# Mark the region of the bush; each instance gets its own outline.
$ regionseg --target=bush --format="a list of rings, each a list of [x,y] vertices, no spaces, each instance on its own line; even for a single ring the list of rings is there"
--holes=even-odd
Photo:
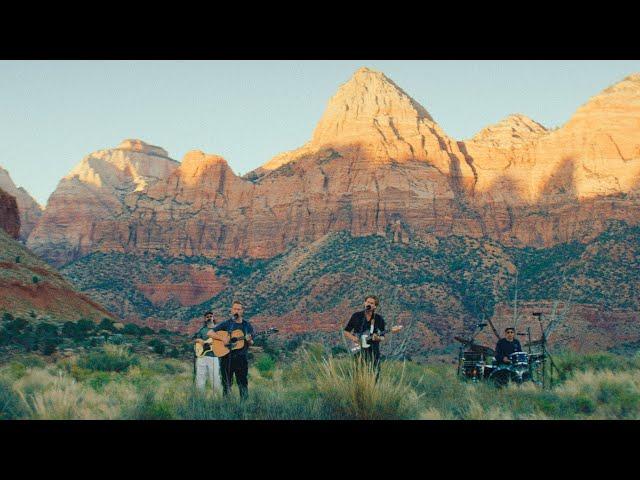
[[[95,325],[91,320],[82,319],[77,322],[68,321],[63,324],[62,333],[65,337],[71,338],[77,340],[82,340],[86,338],[90,333],[94,331]]]
[[[156,393],[150,390],[147,390],[129,412],[127,415],[128,418],[139,420],[169,420],[175,418],[175,414],[169,401],[157,398]]]
[[[139,364],[139,359],[129,351],[126,347],[108,344],[103,347],[95,350],[83,356],[78,360],[77,365],[81,368],[94,371],[113,372],[121,372],[126,371],[130,367]]]
[[[62,341],[59,334],[57,325],[46,323],[40,323],[36,328],[36,335],[39,340],[40,351],[45,355],[50,355],[56,351],[57,347]]]
[[[0,420],[9,420],[22,418],[26,412],[19,396],[12,388],[10,384],[0,379]]]
[[[101,322],[99,323],[98,328],[100,330],[115,331],[114,323],[112,319],[107,318],[103,318]]]
[[[37,284],[39,282],[39,278],[37,276],[33,276],[32,278],[32,282],[35,284]]]
[[[275,365],[275,361],[269,354],[264,354],[259,357],[255,363],[256,368],[263,374],[270,372],[274,369]]]
[[[20,333],[25,330],[28,325],[28,321],[21,318],[16,318],[9,321],[5,328],[7,332],[11,335],[16,335]]]
[[[141,328],[137,325],[132,323],[127,323],[122,331],[125,334],[130,335],[141,336],[142,334]]]
[[[4,312],[3,315],[3,321],[8,322],[9,322],[14,320],[14,316],[10,313],[8,312]]]
[[[166,346],[163,342],[159,340],[154,338],[149,341],[147,344],[153,348],[154,353],[160,355],[164,354],[166,350]]]

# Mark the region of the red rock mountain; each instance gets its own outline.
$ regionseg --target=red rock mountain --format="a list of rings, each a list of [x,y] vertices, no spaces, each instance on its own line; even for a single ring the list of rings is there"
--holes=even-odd
[[[0,188],[0,229],[4,230],[8,235],[15,239],[18,238],[20,231],[20,218],[17,203],[15,198],[4,191]]]
[[[331,232],[345,230],[354,235],[384,235],[401,242],[430,235],[444,236],[455,234],[491,237],[506,244],[544,246],[571,240],[586,241],[601,232],[607,219],[618,218],[635,225],[640,217],[640,75],[631,75],[585,103],[565,125],[552,132],[522,115],[514,115],[481,131],[469,141],[456,141],[445,134],[428,112],[383,74],[362,67],[340,88],[328,105],[309,142],[297,150],[280,154],[243,178],[236,176],[223,158],[198,151],[188,153],[180,164],[169,159],[165,151],[138,141],[126,141],[117,148],[89,154],[60,184],[50,199],[43,217],[27,241],[31,249],[60,265],[92,251],[148,252],[231,257],[271,257],[293,244],[307,244]]]
[[[111,313],[85,295],[76,291],[55,269],[33,254],[19,242],[9,237],[4,230],[0,230],[0,315],[6,312],[18,317],[40,319],[44,318],[56,321],[78,320],[83,318],[99,321],[105,318],[115,318]]]
[[[48,201],[43,217],[29,237],[27,244],[30,249],[52,261],[60,264],[96,249],[123,249],[119,239],[114,243],[114,233],[122,228],[128,232],[129,212],[125,204],[126,195],[134,192],[140,193],[156,182],[166,178],[180,165],[168,157],[166,151],[138,140],[125,140],[116,148],[95,152],[85,157],[67,176],[62,179]]]
[[[20,219],[21,226],[20,231],[20,239],[25,242],[42,215],[42,208],[29,194],[24,188],[16,186],[6,170],[0,167],[0,188],[10,195],[16,198]]]

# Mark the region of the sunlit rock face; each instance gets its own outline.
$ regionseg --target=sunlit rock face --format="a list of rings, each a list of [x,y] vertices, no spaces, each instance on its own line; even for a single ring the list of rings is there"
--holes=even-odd
[[[20,240],[25,241],[39,220],[42,214],[42,208],[29,194],[23,187],[17,187],[11,178],[8,171],[0,167],[0,188],[16,199],[20,218]]]
[[[125,206],[125,197],[132,192],[141,192],[158,181],[169,176],[178,166],[177,162],[169,158],[163,149],[146,144],[138,140],[125,140],[116,148],[98,151],[87,156],[66,176],[62,179],[49,199],[45,212],[27,241],[28,248],[57,264],[62,264],[79,257],[95,249],[103,248],[121,250],[125,246],[117,233],[127,226],[129,214]]]
[[[640,76],[632,75],[591,99],[563,126],[553,131],[518,113],[484,129],[467,141],[456,141],[445,134],[429,113],[382,73],[361,68],[332,97],[309,142],[298,149],[282,153],[243,177],[237,176],[222,157],[195,150],[187,154],[179,164],[169,158],[164,150],[137,140],[125,140],[119,147],[90,154],[62,181],[50,199],[45,214],[29,238],[28,246],[60,265],[95,250],[234,257],[272,257],[293,245],[310,243],[331,232],[345,230],[356,236],[381,235],[395,242],[409,242],[414,238],[457,234],[493,238],[506,244],[544,246],[574,240],[585,241],[596,236],[612,217],[636,224],[640,215],[638,195],[640,179]]]
[[[523,116],[512,116],[494,126],[486,128],[469,141],[461,143],[479,176],[474,193],[476,201],[483,209],[490,235],[501,240],[540,246],[549,246],[555,243],[573,240],[588,240],[601,231],[606,220],[614,218],[636,223],[640,215],[638,204],[638,193],[640,185],[640,75],[632,75],[595,96],[580,108],[564,126],[550,131]]]

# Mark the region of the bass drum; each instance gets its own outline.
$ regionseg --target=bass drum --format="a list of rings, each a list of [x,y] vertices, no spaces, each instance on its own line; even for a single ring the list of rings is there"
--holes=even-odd
[[[502,366],[497,368],[489,375],[488,380],[494,383],[495,386],[502,387],[512,383],[520,384],[531,379],[528,371],[520,372],[517,371],[510,366]]]

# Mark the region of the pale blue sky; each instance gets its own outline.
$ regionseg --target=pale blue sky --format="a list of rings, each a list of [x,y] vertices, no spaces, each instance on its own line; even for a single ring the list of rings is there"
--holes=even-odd
[[[566,122],[577,108],[598,92],[634,72],[640,72],[640,61],[457,61],[0,61],[0,164],[8,170],[17,185],[24,187],[43,205],[61,177],[65,175],[88,153],[115,146],[124,138],[138,138],[166,149],[172,158],[180,160],[187,151],[197,149],[224,156],[236,173],[243,174],[259,166],[278,153],[299,147],[309,139],[331,96],[362,65],[383,72],[427,109],[447,134],[459,140],[473,136],[478,130],[513,113],[523,113],[550,128]]]

